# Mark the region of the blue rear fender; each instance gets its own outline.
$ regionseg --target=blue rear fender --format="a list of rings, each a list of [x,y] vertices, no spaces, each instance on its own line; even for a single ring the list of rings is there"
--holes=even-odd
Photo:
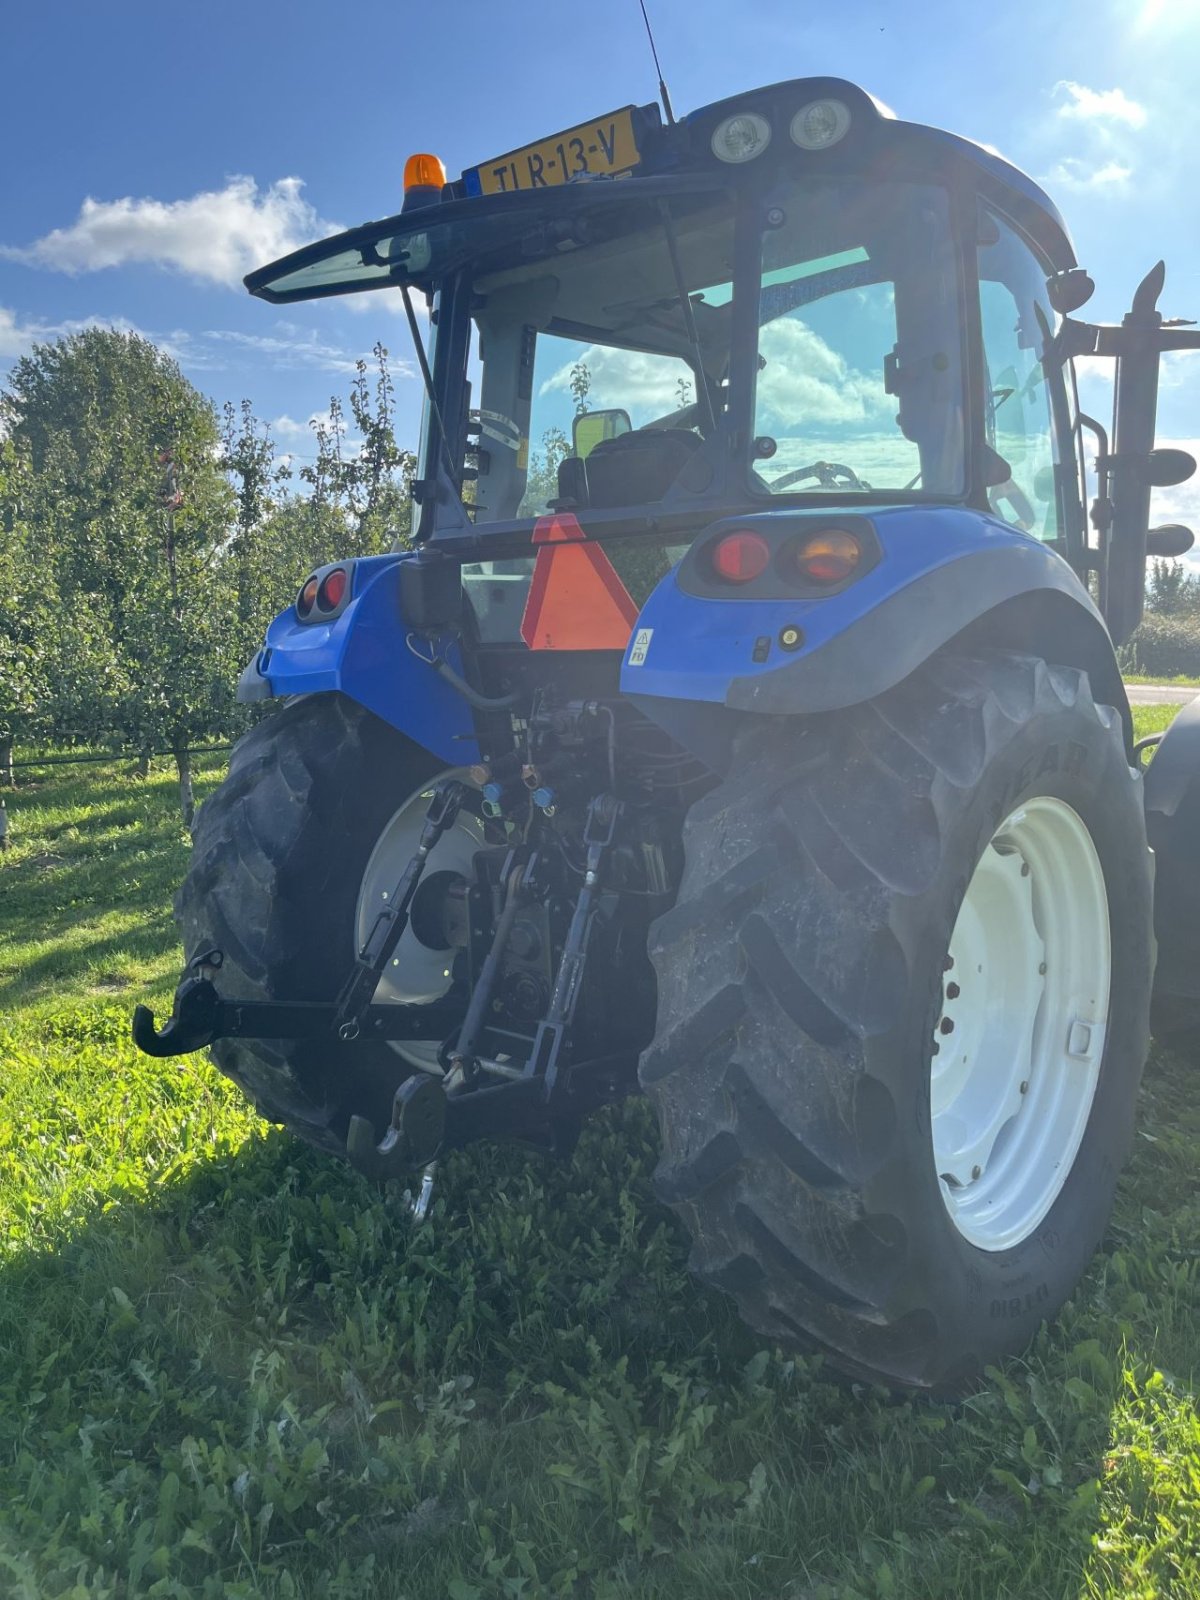
[[[1111,641],[1096,607],[1072,568],[1048,546],[986,514],[958,507],[902,507],[840,517],[837,513],[773,511],[722,523],[699,538],[681,564],[660,581],[641,613],[622,666],[621,689],[656,716],[664,701],[690,701],[773,715],[831,711],[871,699],[901,681],[944,645],[969,629],[983,642],[1021,649],[1091,671],[1101,694],[1128,714]],[[848,525],[870,523],[877,545],[872,564],[862,577],[827,597],[787,597],[776,580],[757,596],[755,582],[718,593],[705,554],[722,530],[757,528],[774,545],[843,521]]]
[[[248,699],[342,692],[451,766],[467,765],[479,758],[468,704],[420,657],[407,648],[400,613],[396,566],[408,555],[393,553],[341,563],[352,568],[350,600],[331,621],[300,621],[294,605],[272,620],[262,649],[242,675],[238,698]]]

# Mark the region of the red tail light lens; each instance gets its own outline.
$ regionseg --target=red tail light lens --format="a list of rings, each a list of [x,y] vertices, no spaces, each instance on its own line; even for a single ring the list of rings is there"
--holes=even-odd
[[[795,549],[793,557],[797,571],[806,582],[818,585],[834,585],[845,581],[854,575],[862,560],[863,550],[859,541],[852,533],[834,528],[806,537]]]
[[[731,584],[746,583],[760,576],[767,568],[771,559],[771,547],[763,536],[751,530],[738,530],[724,537],[715,544],[711,553],[712,570],[717,577]]]
[[[316,602],[319,582],[318,578],[314,575],[307,580],[300,591],[296,603],[296,609],[299,616],[303,619],[310,614]]]
[[[333,611],[340,605],[345,595],[348,580],[345,569],[335,568],[327,573],[321,584],[317,598],[318,608],[323,611]]]

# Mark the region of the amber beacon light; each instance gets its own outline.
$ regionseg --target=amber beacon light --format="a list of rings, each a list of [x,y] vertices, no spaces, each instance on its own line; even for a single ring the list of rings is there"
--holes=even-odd
[[[410,156],[406,161],[403,178],[403,186],[406,194],[413,189],[434,188],[440,190],[446,183],[446,171],[443,163],[437,156],[427,153],[418,153]]]

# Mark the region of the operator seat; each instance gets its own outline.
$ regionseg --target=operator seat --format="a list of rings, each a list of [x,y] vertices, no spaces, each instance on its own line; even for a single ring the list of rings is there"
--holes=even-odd
[[[650,428],[626,433],[597,443],[584,461],[569,456],[559,467],[559,495],[578,497],[579,487],[586,483],[586,504],[594,508],[608,508],[654,502],[662,499],[704,441],[697,433],[681,428]]]

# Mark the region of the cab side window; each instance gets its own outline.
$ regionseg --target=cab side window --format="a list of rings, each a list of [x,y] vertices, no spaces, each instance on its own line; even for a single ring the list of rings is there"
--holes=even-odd
[[[999,215],[981,207],[978,258],[979,286],[984,361],[985,431],[988,449],[985,463],[989,502],[994,513],[1009,524],[1048,542],[1063,537],[1057,470],[1058,458],[1051,382],[1061,383],[1061,376],[1043,365],[1043,351],[1058,321],[1046,295],[1046,272],[1023,239]]]

